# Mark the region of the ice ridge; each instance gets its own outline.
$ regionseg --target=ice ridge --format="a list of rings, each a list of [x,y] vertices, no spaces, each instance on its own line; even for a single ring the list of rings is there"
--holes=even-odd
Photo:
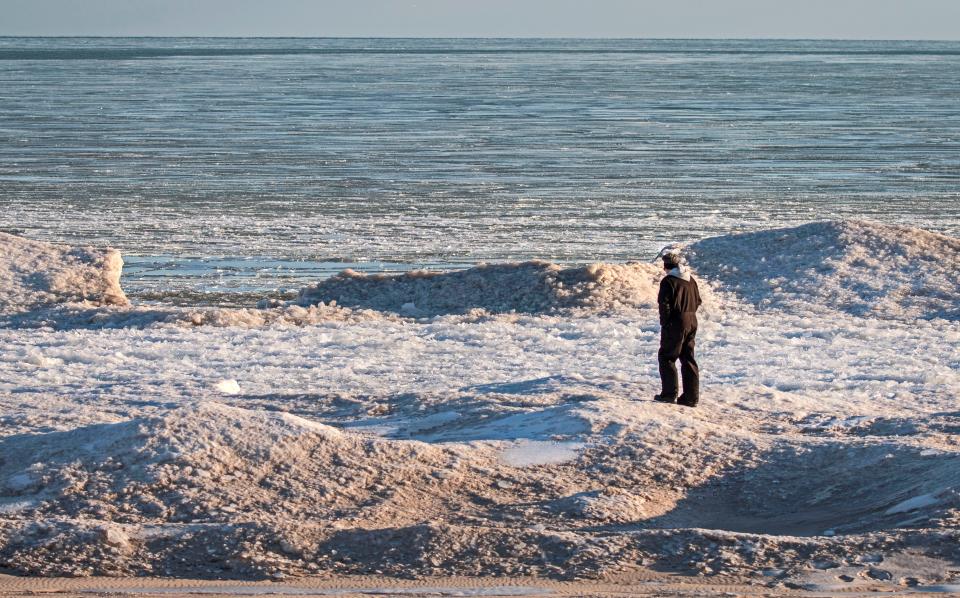
[[[907,226],[888,225],[865,221],[850,220],[815,222],[799,226],[719,236],[693,243],[687,249],[690,261],[703,278],[761,308],[775,308],[804,313],[842,312],[853,315],[893,319],[960,319],[960,239]]]
[[[633,262],[622,264],[597,263],[586,266],[566,268],[544,261],[529,262],[483,265],[460,271],[449,272],[413,271],[398,275],[366,275],[350,270],[301,290],[298,301],[302,305],[334,302],[343,307],[360,307],[414,316],[425,316],[468,313],[473,310],[483,310],[489,313],[519,312],[524,313],[540,313],[572,308],[585,308],[596,312],[624,307],[648,307],[656,305],[657,282],[662,270],[655,264]]]

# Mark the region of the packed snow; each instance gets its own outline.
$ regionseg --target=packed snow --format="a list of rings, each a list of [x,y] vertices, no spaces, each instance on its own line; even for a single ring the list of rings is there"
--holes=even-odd
[[[0,332],[0,566],[19,573],[267,577],[276,575],[342,573],[603,576],[637,564],[697,574],[741,576],[772,586],[836,566],[837,575],[896,585],[906,573],[896,564],[904,551],[936,562],[960,560],[960,326],[956,282],[957,240],[916,229],[841,221],[698,241],[685,252],[705,295],[697,346],[703,371],[703,401],[696,410],[654,403],[658,335],[655,264],[611,264],[566,268],[542,262],[486,265],[462,272],[369,276],[347,273],[304,289],[298,300],[237,309],[113,304],[89,290],[118,257],[79,260],[73,250],[12,238],[0,268],[17,282],[3,285],[6,313]],[[55,287],[58,294],[22,300],[16,295]],[[51,283],[52,275],[81,282],[74,291]],[[956,581],[943,572],[924,574],[928,584]]]

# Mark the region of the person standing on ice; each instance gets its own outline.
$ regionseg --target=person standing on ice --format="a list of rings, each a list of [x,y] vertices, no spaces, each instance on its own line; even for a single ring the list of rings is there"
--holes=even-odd
[[[658,298],[661,338],[658,359],[662,388],[662,392],[654,397],[655,402],[674,403],[694,408],[699,400],[699,369],[694,355],[696,331],[698,326],[696,311],[702,302],[696,282],[682,264],[680,256],[672,251],[661,255],[666,275],[660,283]],[[678,398],[678,375],[675,363],[678,357],[681,363],[683,393]]]

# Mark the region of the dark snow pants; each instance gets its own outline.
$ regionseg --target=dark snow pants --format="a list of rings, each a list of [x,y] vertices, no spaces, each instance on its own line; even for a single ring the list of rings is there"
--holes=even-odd
[[[662,396],[675,398],[678,394],[678,374],[675,361],[680,358],[684,400],[691,402],[699,401],[699,369],[694,355],[697,320],[695,313],[686,313],[673,318],[661,327],[661,341],[658,353],[659,370],[662,384]]]

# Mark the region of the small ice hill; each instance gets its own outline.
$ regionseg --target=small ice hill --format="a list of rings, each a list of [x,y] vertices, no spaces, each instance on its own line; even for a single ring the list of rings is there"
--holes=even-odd
[[[815,222],[795,227],[718,236],[693,243],[687,248],[690,261],[702,278],[762,308],[770,307],[800,312],[837,311],[855,315],[897,319],[960,319],[960,239],[906,226],[895,226],[855,220]]]
[[[0,234],[0,313],[13,313],[50,305],[65,303],[82,303],[95,306],[108,305],[125,305],[129,302],[120,286],[120,276],[123,262],[119,251],[112,249],[99,249],[88,247],[70,247],[35,241],[5,233]]]
[[[0,439],[0,512],[10,514],[24,509],[36,515],[107,519],[114,522],[139,523],[189,521],[215,522],[234,518],[241,512],[248,521],[268,521],[282,515],[335,517],[344,510],[354,509],[374,495],[373,486],[434,479],[430,474],[457,459],[451,451],[414,441],[396,441],[362,437],[286,413],[248,410],[212,402],[197,402],[150,416],[118,423],[93,425],[63,432]]]
[[[546,261],[529,261],[521,263],[482,265],[467,270],[448,272],[413,271],[398,275],[377,274],[369,275],[347,270],[331,278],[301,290],[298,301],[302,306],[333,302],[344,307],[359,307],[414,316],[425,316],[466,313],[476,309],[492,313],[540,313],[573,308],[585,308],[592,311],[601,311],[623,307],[648,307],[656,305],[657,283],[662,271],[657,265],[645,263],[608,264],[600,263],[566,269]]]

